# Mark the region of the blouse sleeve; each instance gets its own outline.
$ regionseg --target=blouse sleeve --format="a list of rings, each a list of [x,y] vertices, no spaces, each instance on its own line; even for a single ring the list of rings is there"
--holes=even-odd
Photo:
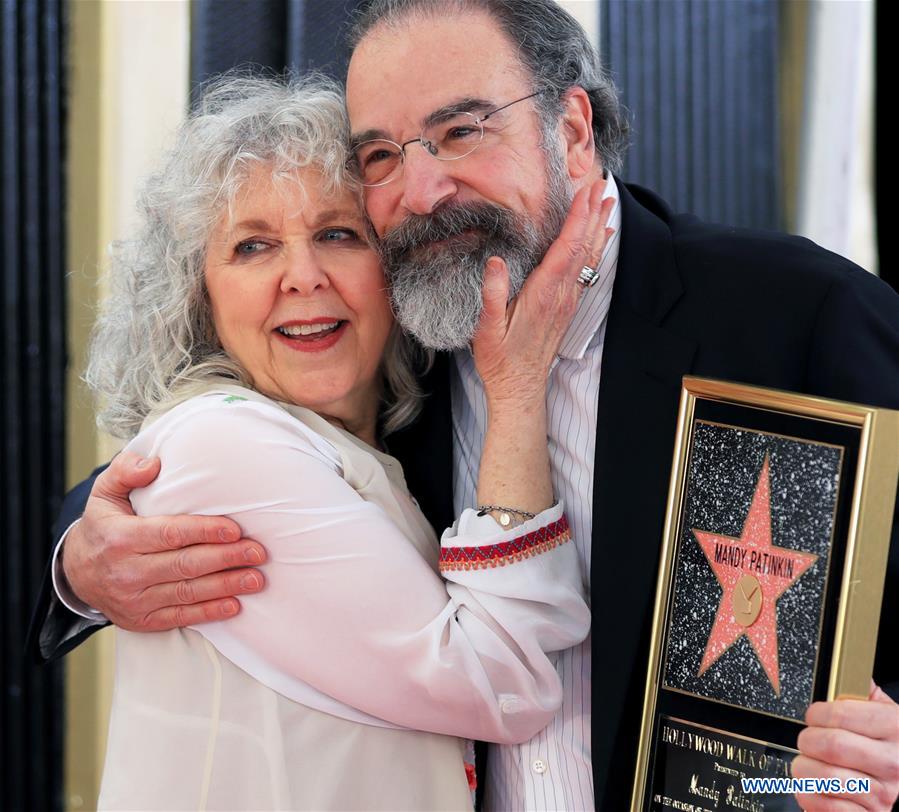
[[[397,726],[506,743],[525,741],[549,723],[562,701],[560,679],[547,654],[582,642],[589,630],[589,617],[577,555],[560,508],[550,509],[526,524],[485,538],[485,524],[468,511],[441,540],[441,579],[380,507],[363,500],[344,480],[320,438],[276,407],[247,402],[195,410],[134,441],[133,450],[162,457],[162,470],[154,484],[131,495],[137,513],[144,515],[188,513],[229,516],[269,550],[264,591],[241,599],[242,612],[228,621],[195,627],[215,644],[225,634],[250,654],[242,661],[222,651],[257,679],[260,664],[296,678],[340,702]]]

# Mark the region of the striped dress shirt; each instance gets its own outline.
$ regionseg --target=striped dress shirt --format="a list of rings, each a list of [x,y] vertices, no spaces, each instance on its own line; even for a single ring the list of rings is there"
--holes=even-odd
[[[598,396],[605,327],[617,265],[620,230],[620,203],[616,202],[608,225],[616,230],[601,259],[599,281],[584,294],[551,370],[547,390],[548,434],[554,492],[563,501],[582,564],[584,580],[589,590],[591,553],[592,503]],[[592,810],[594,806],[591,754],[591,637],[582,644],[555,656],[563,688],[563,705],[547,729],[522,745],[490,745],[487,774],[478,778],[486,784],[484,809],[490,812],[521,810]],[[456,515],[476,504],[477,478],[486,425],[486,406],[483,388],[469,350],[456,352],[452,384],[454,503]],[[604,195],[619,199],[614,181],[610,176]]]

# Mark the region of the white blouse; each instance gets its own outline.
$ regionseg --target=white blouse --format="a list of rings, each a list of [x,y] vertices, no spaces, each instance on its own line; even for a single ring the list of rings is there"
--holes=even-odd
[[[496,522],[467,509],[438,545],[432,530],[408,494],[399,463],[305,409],[281,404],[237,386],[223,385],[172,408],[144,429],[128,447],[141,455],[162,457],[162,471],[154,484],[131,495],[135,511],[142,515],[191,513],[229,516],[269,550],[264,591],[241,599],[242,612],[227,621],[155,634],[117,633],[117,673],[100,807],[109,809],[469,809],[471,804],[459,737],[510,743],[528,739],[549,722],[561,703],[561,686],[549,654],[579,643],[588,633],[589,616],[578,559],[559,505],[514,529],[503,531]]]

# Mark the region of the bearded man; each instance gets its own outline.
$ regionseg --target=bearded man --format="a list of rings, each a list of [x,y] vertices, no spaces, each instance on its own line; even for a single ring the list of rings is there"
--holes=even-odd
[[[565,693],[562,709],[549,727],[527,744],[492,748],[483,777],[486,809],[626,809],[629,802],[643,696],[650,622],[681,377],[703,375],[899,409],[899,297],[868,273],[804,240],[714,226],[674,213],[653,193],[617,180],[627,130],[613,89],[582,29],[551,0],[375,0],[355,25],[347,89],[354,153],[370,221],[378,235],[399,321],[425,345],[444,351],[424,382],[431,395],[419,421],[390,440],[391,451],[402,460],[410,486],[434,526],[443,527],[456,509],[472,504],[487,408],[467,347],[478,320],[484,261],[494,253],[507,259],[514,296],[559,230],[573,193],[608,172],[607,194],[619,200],[609,223],[617,232],[589,283],[550,377],[547,407],[556,493],[563,499],[591,586],[594,634],[584,644],[561,654],[558,665]],[[197,516],[142,520],[129,515],[127,492],[152,480],[158,468],[123,457],[96,481],[82,521],[69,535],[59,578],[84,602],[124,628],[154,630],[229,617],[237,610],[234,596],[260,589],[262,580],[241,567],[258,562],[265,552],[226,521]],[[899,793],[899,708],[878,688],[867,702],[843,700],[812,705],[793,774],[827,777],[871,776],[869,796],[803,798],[806,809],[888,809]],[[899,657],[894,643],[899,579],[899,545],[894,534],[875,679],[899,692]],[[57,605],[43,626],[41,652],[50,657],[68,650],[93,629],[90,611],[77,620]],[[89,483],[85,483],[68,512],[80,514]],[[182,584],[163,592],[152,588],[161,583]]]

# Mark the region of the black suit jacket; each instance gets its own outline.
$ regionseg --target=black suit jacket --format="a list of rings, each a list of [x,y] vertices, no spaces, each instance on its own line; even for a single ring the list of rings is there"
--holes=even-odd
[[[599,397],[593,502],[592,608],[593,614],[593,766],[597,809],[627,809],[634,767],[647,660],[650,623],[681,381],[685,374],[708,376],[899,409],[899,297],[889,287],[853,264],[800,238],[708,225],[691,216],[676,215],[652,192],[619,182],[622,210],[620,256],[606,332]],[[425,382],[430,396],[417,423],[388,438],[391,452],[402,460],[410,488],[438,531],[452,523],[452,438],[449,389],[450,357],[441,355]],[[894,618],[899,618],[899,543],[895,524],[874,677],[882,684],[899,683],[899,649]],[[43,627],[43,657],[58,656],[78,644],[91,630],[66,637],[72,630],[72,615],[59,607],[45,620],[50,592],[45,591],[31,638],[37,654],[39,625]],[[61,526],[80,513],[86,493],[68,501]]]

